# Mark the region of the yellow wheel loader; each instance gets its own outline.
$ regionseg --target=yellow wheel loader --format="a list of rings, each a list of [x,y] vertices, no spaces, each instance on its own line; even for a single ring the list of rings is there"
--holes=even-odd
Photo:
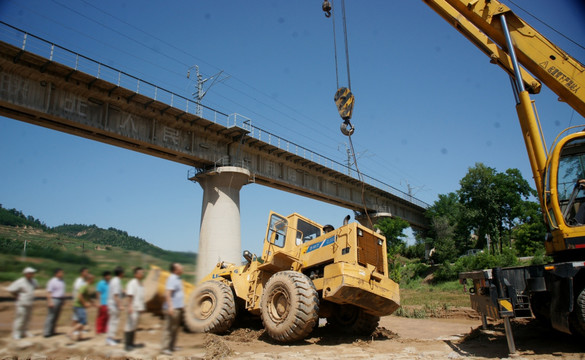
[[[319,318],[325,318],[338,329],[347,333],[369,335],[376,329],[380,316],[391,315],[399,306],[399,285],[388,278],[386,242],[383,236],[357,223],[348,224],[349,217],[345,218],[344,225],[336,229],[329,225],[323,226],[295,213],[285,217],[271,211],[261,257],[244,250],[245,264],[241,265],[222,262],[200,281],[187,300],[185,312],[185,324],[191,331],[200,332],[224,333],[231,327],[238,313],[244,311],[260,317],[268,335],[279,342],[291,342],[305,338],[318,324]]]

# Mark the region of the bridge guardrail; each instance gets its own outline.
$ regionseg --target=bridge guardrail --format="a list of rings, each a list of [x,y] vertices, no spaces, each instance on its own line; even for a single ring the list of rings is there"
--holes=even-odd
[[[27,51],[47,58],[51,62],[57,62],[100,79],[107,81],[158,101],[196,116],[197,103],[195,101],[149,82],[75,52],[17,28],[0,20],[0,40]],[[236,126],[248,131],[248,135],[301,157],[350,176],[424,208],[430,207],[428,204],[390,185],[363,173],[360,180],[356,170],[342,163],[317,153],[307,148],[285,139],[261,128],[253,126],[251,119],[237,113],[227,114],[204,105],[200,104],[203,108],[212,112],[212,119],[205,118],[219,124],[225,123],[227,127]]]

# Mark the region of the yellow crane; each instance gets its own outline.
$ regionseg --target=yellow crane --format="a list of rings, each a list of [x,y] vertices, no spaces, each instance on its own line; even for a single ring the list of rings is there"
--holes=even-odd
[[[546,38],[502,3],[496,0],[422,0],[488,56],[492,62],[503,68],[511,77],[517,112],[537,191],[549,233],[545,241],[546,253],[554,258],[554,263],[545,265],[508,268],[497,268],[460,274],[461,281],[472,280],[474,285],[470,288],[470,296],[473,308],[481,313],[485,324],[487,317],[504,320],[510,353],[516,352],[510,325],[510,318],[537,316],[551,322],[552,327],[560,331],[585,336],[585,191],[585,131],[582,124],[578,126],[581,130],[573,132],[577,127],[566,129],[556,138],[549,150],[546,146],[534,103],[529,95],[539,93],[542,82],[577,112],[585,118],[585,66]]]

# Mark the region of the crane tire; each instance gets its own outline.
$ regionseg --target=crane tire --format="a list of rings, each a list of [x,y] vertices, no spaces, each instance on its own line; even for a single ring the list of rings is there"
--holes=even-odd
[[[203,283],[197,286],[190,295],[184,314],[185,323],[188,329],[193,332],[203,332],[219,334],[226,332],[232,325],[236,317],[236,308],[232,289],[226,283],[219,281],[211,280]]]
[[[309,334],[318,323],[319,301],[317,292],[311,280],[304,274],[293,271],[281,271],[271,276],[264,288],[261,301],[261,318],[265,329],[269,336],[278,342],[291,342],[303,339]]]
[[[575,308],[572,319],[571,324],[574,331],[583,338],[585,338],[585,289],[582,289],[576,300]]]
[[[335,330],[347,334],[369,336],[375,331],[379,323],[380,317],[367,313],[362,309],[354,305],[347,304],[345,305],[336,305],[333,315],[327,318],[327,323]]]

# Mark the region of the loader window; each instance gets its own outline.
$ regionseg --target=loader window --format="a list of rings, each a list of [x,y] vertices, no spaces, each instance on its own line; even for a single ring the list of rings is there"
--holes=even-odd
[[[309,241],[321,236],[321,228],[315,226],[302,220],[303,219],[298,219],[297,227],[296,244],[299,245],[302,243]]]
[[[560,155],[558,174],[558,182],[557,186],[559,202],[563,214],[568,225],[580,225],[585,224],[585,195],[584,186],[578,186],[580,180],[585,180],[585,139],[575,139],[564,145]]]
[[[287,229],[288,225],[288,221],[286,219],[279,216],[274,213],[271,217],[267,236],[267,240],[273,244],[279,247],[284,247]]]

